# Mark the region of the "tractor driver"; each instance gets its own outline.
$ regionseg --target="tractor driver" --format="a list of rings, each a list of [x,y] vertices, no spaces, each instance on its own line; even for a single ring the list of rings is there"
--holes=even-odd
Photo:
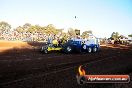
[[[49,34],[47,41],[48,39],[48,45],[51,46],[52,46],[53,38],[51,34]]]

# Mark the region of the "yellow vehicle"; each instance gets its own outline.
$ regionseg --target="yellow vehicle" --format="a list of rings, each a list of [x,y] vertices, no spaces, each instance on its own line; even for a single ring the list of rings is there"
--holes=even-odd
[[[58,42],[57,40],[53,40],[52,44],[47,44],[47,45],[42,47],[41,50],[41,52],[46,53],[50,52],[51,51],[60,51],[62,48]]]

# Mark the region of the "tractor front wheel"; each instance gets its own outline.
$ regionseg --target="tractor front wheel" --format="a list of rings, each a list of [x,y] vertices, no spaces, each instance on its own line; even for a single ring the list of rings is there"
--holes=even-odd
[[[48,52],[47,47],[42,46],[44,47],[41,48],[41,52],[45,54],[49,53]]]
[[[94,47],[93,49],[93,53],[96,53],[97,51],[97,47]]]
[[[46,49],[44,49],[44,53],[47,54],[48,52],[48,50]]]
[[[88,53],[91,53],[92,52],[92,48],[90,47],[88,47],[87,50]]]

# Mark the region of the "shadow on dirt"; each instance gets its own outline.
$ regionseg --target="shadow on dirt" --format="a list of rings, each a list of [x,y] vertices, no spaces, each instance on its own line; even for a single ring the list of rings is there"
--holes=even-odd
[[[47,42],[28,42],[26,43],[34,47],[39,47],[47,44],[45,43]]]
[[[10,41],[6,44],[1,46],[0,49],[0,55],[13,54],[23,53],[27,53],[31,52],[29,53],[34,52],[38,52],[40,48],[46,44],[47,43],[41,42],[22,42],[22,43],[26,43],[22,45],[23,44],[19,45],[21,44],[15,43],[11,45],[10,42]],[[10,45],[10,47],[7,46]],[[2,46],[3,46],[3,47],[2,48]]]

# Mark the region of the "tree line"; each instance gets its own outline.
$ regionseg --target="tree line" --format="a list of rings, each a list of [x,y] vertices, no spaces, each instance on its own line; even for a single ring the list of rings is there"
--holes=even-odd
[[[63,31],[62,33],[63,29],[58,29],[52,24],[46,25],[48,26],[33,25],[29,23],[25,23],[24,25],[16,27],[13,31],[17,31],[19,33],[23,33],[28,32],[32,33],[36,32],[40,33],[44,34],[42,33],[47,34],[55,34],[56,35],[61,33],[63,36],[77,37],[75,36],[79,35],[83,38],[88,38],[89,37],[89,33],[93,33],[92,32],[91,30],[85,31],[80,35],[80,30],[78,29],[69,28],[68,31],[68,33],[63,33]],[[0,24],[0,33],[9,33],[11,30],[11,25],[8,23],[4,21],[1,21]],[[122,37],[125,37],[123,35],[119,35],[119,33],[117,32],[113,32],[111,35],[110,39],[113,40],[117,40]],[[132,34],[130,34],[127,36],[132,38]]]
[[[63,36],[72,37],[70,38],[75,37],[78,35],[80,35],[80,30],[78,29],[69,28],[67,33],[65,33],[64,34],[63,29],[58,29],[52,24],[46,25],[48,26],[33,25],[29,23],[25,23],[24,25],[16,27],[17,28],[13,29],[13,31],[17,31],[19,33],[26,33],[27,32],[34,33],[38,32],[36,33],[48,34],[46,35],[51,34],[52,34],[56,35],[61,33],[62,35]],[[0,24],[0,33],[9,33],[11,30],[11,25],[8,23],[4,21],[1,21]],[[84,37],[88,37],[88,34],[93,32],[91,31],[91,29],[90,31],[86,31],[82,33],[81,37],[86,38]]]

